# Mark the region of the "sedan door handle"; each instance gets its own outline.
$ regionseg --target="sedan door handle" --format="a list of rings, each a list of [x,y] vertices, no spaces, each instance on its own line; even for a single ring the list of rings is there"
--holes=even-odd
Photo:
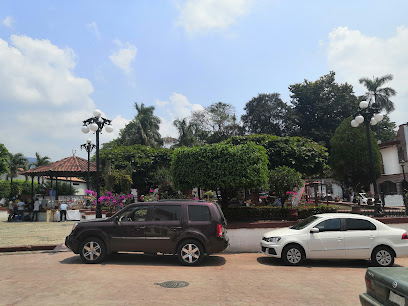
[[[183,227],[173,227],[173,229],[174,231],[179,230],[183,229],[181,228]]]

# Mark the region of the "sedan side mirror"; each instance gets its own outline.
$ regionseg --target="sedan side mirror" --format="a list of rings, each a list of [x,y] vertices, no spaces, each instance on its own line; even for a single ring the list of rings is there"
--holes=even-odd
[[[319,231],[319,229],[317,228],[312,228],[310,231],[310,233],[318,233]]]

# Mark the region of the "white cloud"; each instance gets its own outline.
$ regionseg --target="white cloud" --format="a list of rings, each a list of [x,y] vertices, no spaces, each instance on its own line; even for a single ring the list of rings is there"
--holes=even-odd
[[[71,155],[72,149],[79,149],[79,145],[87,139],[81,132],[82,121],[92,115],[95,105],[90,96],[94,90],[90,81],[76,76],[74,70],[76,63],[76,56],[73,50],[68,48],[61,49],[47,40],[39,40],[24,36],[12,35],[10,39],[10,44],[4,40],[0,39],[0,83],[3,87],[0,91],[0,105],[3,114],[0,129],[0,143],[4,144],[9,151],[13,153],[21,152],[27,156],[34,156],[35,152],[50,156],[54,160]]]
[[[13,29],[13,23],[14,25],[15,21],[14,17],[10,16],[7,16],[7,18],[6,16],[4,20],[3,18],[3,25],[11,29],[12,27]]]
[[[397,95],[391,99],[394,102],[396,110],[390,114],[391,119],[399,125],[407,122],[408,114],[408,108],[406,102],[408,99],[408,88],[405,83],[408,78],[408,62],[405,55],[408,54],[408,28],[402,26],[397,28],[395,35],[386,39],[373,36],[367,36],[357,30],[352,30],[347,27],[339,27],[333,30],[329,35],[329,39],[327,51],[328,65],[342,81],[346,81],[354,86],[357,95],[362,95],[365,91],[364,87],[357,81],[363,77],[380,77],[387,74],[394,74],[394,80],[386,84],[397,91]]]
[[[86,24],[86,28],[99,40],[101,40],[101,35],[100,33],[97,25],[96,22],[92,22],[88,24]]]
[[[158,112],[166,115],[160,116],[161,122],[160,128],[160,133],[162,137],[167,137],[169,136],[174,137],[178,136],[177,130],[173,125],[173,121],[177,119],[182,119],[190,116],[193,111],[199,111],[205,108],[199,104],[193,104],[188,101],[187,97],[181,94],[177,93],[173,93],[169,98],[170,101],[163,101],[157,100],[156,103]]]
[[[113,64],[114,64],[122,70],[125,74],[129,74],[133,71],[131,65],[135,57],[137,52],[137,48],[133,45],[128,42],[124,43],[118,40],[114,40],[115,43],[119,48],[120,49],[112,53],[109,57]]]
[[[177,24],[183,27],[189,35],[196,33],[203,32],[207,32],[211,30],[224,29],[236,22],[237,19],[248,12],[250,8],[251,0],[186,0],[180,8],[180,15]]]

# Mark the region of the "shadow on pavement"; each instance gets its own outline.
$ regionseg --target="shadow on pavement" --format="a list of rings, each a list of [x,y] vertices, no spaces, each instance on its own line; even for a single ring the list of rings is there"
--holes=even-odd
[[[119,253],[108,256],[100,265],[131,265],[136,266],[140,265],[163,266],[181,266],[178,261],[176,256],[170,255],[151,255],[131,253]],[[199,267],[205,267],[220,266],[225,265],[226,261],[224,257],[212,255],[206,258]],[[60,261],[61,264],[84,264],[78,254]]]
[[[348,259],[344,260],[319,260],[305,260],[301,267],[313,268],[322,267],[328,268],[332,267],[333,268],[360,268],[365,269],[372,266],[369,260],[352,260]],[[280,258],[266,257],[258,257],[257,259],[258,263],[265,265],[272,266],[286,266]],[[394,263],[394,267],[400,267],[402,266]]]

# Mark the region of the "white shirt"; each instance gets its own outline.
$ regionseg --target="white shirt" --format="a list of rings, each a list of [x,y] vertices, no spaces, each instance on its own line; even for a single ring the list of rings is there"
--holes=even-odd
[[[36,202],[35,200],[33,211],[39,211],[40,203],[38,200]]]
[[[65,210],[66,211],[68,207],[68,205],[64,203],[65,204],[61,204],[60,207],[61,210]]]
[[[20,211],[24,210],[24,207],[25,203],[21,201],[22,202],[18,202],[17,204],[19,212]]]

